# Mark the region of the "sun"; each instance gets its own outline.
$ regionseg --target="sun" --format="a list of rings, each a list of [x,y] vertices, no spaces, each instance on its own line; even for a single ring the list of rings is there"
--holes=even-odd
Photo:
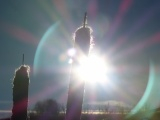
[[[95,54],[93,54],[88,57],[83,57],[79,58],[79,62],[80,64],[76,69],[77,76],[82,80],[85,80],[86,82],[95,83],[102,83],[108,79],[107,73],[109,72],[111,67],[110,64],[103,59],[97,55]]]

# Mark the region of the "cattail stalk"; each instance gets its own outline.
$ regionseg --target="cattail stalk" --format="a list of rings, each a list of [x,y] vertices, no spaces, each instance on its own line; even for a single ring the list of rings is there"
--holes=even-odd
[[[85,80],[78,78],[76,74],[77,74],[74,70],[79,64],[78,56],[83,55],[88,56],[89,52],[91,36],[91,30],[90,28],[86,26],[86,15],[85,13],[84,22],[83,26],[77,29],[75,33],[75,41],[74,46],[76,50],[76,54],[73,58],[72,69],[70,80],[68,94],[67,107],[66,116],[66,120],[80,120],[81,116],[82,108],[83,99],[85,83]]]
[[[29,73],[30,69],[29,66],[23,65],[21,66],[16,70],[15,75],[13,81],[13,102],[12,115],[11,120],[27,120],[27,113],[28,99],[28,95],[29,79]]]

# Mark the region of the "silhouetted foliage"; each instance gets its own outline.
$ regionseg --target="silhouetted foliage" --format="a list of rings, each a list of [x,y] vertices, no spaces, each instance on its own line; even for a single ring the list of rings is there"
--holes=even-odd
[[[46,100],[37,102],[34,107],[33,109],[36,113],[39,119],[52,120],[58,119],[59,111],[59,105],[58,104],[55,100],[49,99]]]
[[[65,115],[66,111],[65,105],[61,104],[60,106],[59,104],[59,110],[63,113],[64,113]]]
[[[27,115],[28,99],[28,94],[29,78],[29,70],[30,70],[29,66],[23,65],[21,67],[16,70],[15,75],[13,82],[13,102],[12,115],[11,119],[14,120],[25,120],[27,119]]]
[[[109,112],[109,101],[107,105],[105,105],[104,112],[107,113]]]
[[[75,73],[74,73],[75,71],[71,73],[70,83],[69,84],[68,97],[67,104],[66,119],[69,120],[80,120],[82,109],[83,98],[85,85],[85,81],[83,80],[77,80],[81,78],[76,77]],[[85,22],[84,22],[84,26],[77,29],[75,33],[75,39],[74,37],[75,42],[74,46],[76,50],[76,55],[74,57],[72,66],[75,67],[78,65],[79,65],[78,57],[82,54],[87,56],[89,53],[91,41],[91,28],[87,26],[85,28]],[[84,21],[87,21],[86,20],[86,13],[85,15]]]

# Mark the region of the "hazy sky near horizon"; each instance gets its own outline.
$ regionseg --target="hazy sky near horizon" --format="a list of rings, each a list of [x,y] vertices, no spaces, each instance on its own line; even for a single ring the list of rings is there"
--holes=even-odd
[[[81,25],[82,25],[84,13],[88,11],[88,25],[92,27],[95,44],[94,49],[100,55],[107,61],[111,63],[114,69],[109,75],[109,81],[102,85],[100,84],[92,85],[86,84],[84,103],[87,103],[93,101],[101,102],[109,100],[120,101],[135,105],[142,97],[149,88],[148,95],[146,102],[147,102],[153,106],[160,104],[160,80],[160,17],[160,0],[44,0],[27,1],[23,0],[1,0],[0,3],[0,109],[10,109],[12,106],[12,81],[15,69],[21,65],[22,61],[22,54],[25,53],[25,63],[31,67],[30,78],[30,106],[34,105],[37,101],[48,98],[52,98],[61,103],[66,103],[70,66],[68,62],[67,50],[72,47],[72,37],[75,30]],[[151,88],[148,87],[149,80],[151,80]],[[38,70],[38,74],[34,74],[34,69]]]

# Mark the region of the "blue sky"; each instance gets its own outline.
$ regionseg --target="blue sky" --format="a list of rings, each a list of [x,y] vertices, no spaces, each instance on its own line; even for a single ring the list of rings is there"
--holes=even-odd
[[[8,0],[2,0],[0,6],[0,85],[0,109],[10,109],[12,106],[12,81],[15,69],[21,65],[22,61],[22,54],[25,53],[25,63],[31,67],[30,78],[31,81],[30,86],[30,104],[31,106],[39,100],[49,98],[56,99],[58,102],[66,104],[66,100],[69,78],[70,65],[68,63],[69,58],[66,54],[67,50],[72,47],[72,36],[75,30],[82,24],[84,13],[88,11],[88,25],[92,27],[95,44],[94,49],[107,60],[111,62],[114,67],[115,71],[110,74],[110,84],[103,85],[99,84],[95,86],[86,85],[85,102],[95,101],[100,102],[111,100],[123,101],[129,104],[137,104],[141,99],[144,94],[149,82],[151,61],[154,68],[154,82],[149,96],[147,102],[153,106],[158,105],[160,100],[159,87],[158,89],[159,84],[160,56],[160,44],[159,46],[160,38],[160,15],[159,0],[103,0],[61,0],[57,1],[55,0],[37,1],[39,0],[32,1],[16,0],[12,1]],[[40,73],[34,76],[35,59],[37,59],[36,66]]]

